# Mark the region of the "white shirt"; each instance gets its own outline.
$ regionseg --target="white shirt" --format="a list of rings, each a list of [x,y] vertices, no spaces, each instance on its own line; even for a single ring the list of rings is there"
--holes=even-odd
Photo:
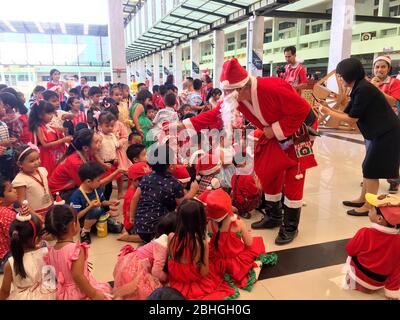
[[[54,203],[50,193],[48,183],[48,174],[47,170],[43,167],[39,167],[38,170],[41,174],[35,174],[33,175],[38,181],[26,174],[22,172],[18,173],[14,180],[13,179],[12,186],[15,188],[22,187],[26,187],[26,200],[28,201],[28,205],[34,210],[36,211],[50,207]],[[43,180],[43,187],[39,182],[37,182]]]
[[[106,162],[113,161],[117,159],[117,153],[116,151],[119,146],[119,144],[118,140],[114,134],[112,133],[106,135],[106,134],[101,133],[102,139],[102,145],[99,154],[102,160]]]

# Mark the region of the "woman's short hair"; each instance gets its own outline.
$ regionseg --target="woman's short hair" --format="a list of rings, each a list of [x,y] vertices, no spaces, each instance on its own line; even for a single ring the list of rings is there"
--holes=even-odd
[[[355,58],[349,58],[343,60],[337,65],[336,72],[338,74],[348,83],[350,83],[354,81],[358,81],[364,78],[365,78],[365,71],[361,61]]]

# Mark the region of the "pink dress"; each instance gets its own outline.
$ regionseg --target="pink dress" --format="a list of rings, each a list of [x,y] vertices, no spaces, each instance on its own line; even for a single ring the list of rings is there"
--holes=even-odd
[[[114,134],[117,138],[119,142],[119,147],[116,152],[117,152],[118,164],[118,168],[126,170],[132,165],[131,161],[128,158],[126,154],[126,150],[128,146],[128,133],[126,128],[124,124],[120,121],[116,121],[114,129]]]
[[[162,282],[166,282],[168,278],[167,274],[163,270],[167,260],[167,236],[165,235],[135,250],[132,246],[127,245],[122,248],[116,265],[114,271],[114,288],[121,288],[127,285],[137,277],[138,279],[137,289],[135,293],[124,298],[130,300],[145,300],[155,289],[163,287]]]
[[[47,259],[48,264],[52,265],[55,269],[57,277],[57,300],[91,300],[77,286],[73,279],[71,270],[72,268],[72,262],[77,260],[79,256],[80,250],[84,250],[85,260],[84,275],[95,289],[104,293],[109,300],[111,300],[111,287],[108,283],[98,282],[91,274],[88,269],[88,252],[89,246],[85,243],[78,242],[69,244],[58,250],[54,249],[54,247],[49,247],[49,253]]]

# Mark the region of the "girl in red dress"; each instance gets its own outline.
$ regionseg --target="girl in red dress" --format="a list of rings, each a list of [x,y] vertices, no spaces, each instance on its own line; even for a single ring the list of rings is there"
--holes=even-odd
[[[210,260],[215,266],[216,271],[221,275],[225,275],[225,278],[232,278],[234,284],[238,287],[248,291],[252,290],[254,284],[257,280],[263,264],[275,264],[277,259],[276,254],[267,255],[265,249],[262,237],[253,237],[244,222],[238,216],[233,214],[231,200],[230,196],[222,189],[217,190],[204,193],[199,196],[201,200],[206,202],[207,217],[209,218],[208,229],[211,236],[210,247]]]
[[[42,101],[32,108],[29,117],[29,130],[34,133],[34,142],[39,146],[40,152],[41,164],[46,169],[49,174],[56,168],[58,161],[62,158],[66,151],[65,143],[69,143],[73,140],[71,136],[64,137],[63,133],[60,130],[49,125],[53,117],[54,111],[54,107],[49,103],[45,101]]]
[[[177,224],[176,233],[171,233],[168,238],[168,257],[169,255],[168,267],[170,287],[174,288],[181,292],[185,299],[208,300],[234,299],[239,295],[238,290],[226,283],[224,279],[217,275],[212,265],[209,264],[209,251],[208,242],[206,238],[206,217],[204,205],[201,202],[194,199],[188,199],[183,201],[178,210],[177,217]]]

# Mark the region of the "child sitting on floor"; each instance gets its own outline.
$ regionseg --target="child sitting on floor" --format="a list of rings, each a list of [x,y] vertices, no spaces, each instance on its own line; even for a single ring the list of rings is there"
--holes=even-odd
[[[172,212],[162,218],[156,227],[156,239],[145,245],[135,250],[132,246],[128,245],[122,248],[116,265],[114,271],[114,296],[116,299],[121,298],[126,299],[145,300],[155,289],[163,287],[163,283],[166,283],[168,279],[168,274],[164,271],[167,260],[167,244],[168,234],[175,231],[176,227],[176,213]]]
[[[47,260],[48,264],[54,267],[58,282],[56,295],[58,300],[112,300],[110,284],[97,281],[90,272],[88,266],[88,253],[89,247],[86,243],[74,242],[74,238],[79,232],[79,224],[76,212],[69,206],[63,206],[55,205],[46,215],[45,226],[46,230],[55,237],[57,241],[54,247],[49,247],[49,252]]]
[[[27,206],[20,211],[10,226],[9,235],[11,239],[11,249],[12,257],[10,257],[4,268],[4,276],[0,294],[0,300],[56,300],[56,284],[55,273],[51,271],[51,267],[47,266],[44,259],[48,252],[47,248],[40,245],[43,226],[43,222],[38,219],[38,217],[31,215]],[[47,270],[47,274],[43,272]]]
[[[100,189],[101,179],[105,171],[98,163],[92,162],[88,162],[81,166],[78,173],[82,183],[79,189],[74,192],[71,197],[71,205],[78,213],[78,218],[83,226],[82,228],[80,237],[82,242],[91,243],[90,230],[98,221],[102,216],[106,215],[104,207],[112,205],[116,206],[119,201],[106,201],[102,189]],[[108,219],[112,219],[110,216]],[[115,230],[110,230],[111,232]],[[115,233],[120,233],[120,231]]]
[[[221,276],[228,275],[232,278],[234,285],[247,291],[251,291],[254,284],[257,280],[263,263],[276,263],[276,255],[266,255],[265,248],[262,237],[253,237],[244,222],[237,216],[233,213],[231,200],[228,194],[221,188],[214,191],[206,192],[199,196],[199,200],[204,201],[205,199],[207,216],[209,220],[208,227],[208,231],[211,236],[210,245],[210,260],[214,263],[216,270]]]
[[[366,293],[371,293],[382,288],[385,288],[385,295],[387,299],[396,300],[400,299],[400,222],[400,197],[393,195],[383,195],[379,196],[366,193],[366,201],[373,206],[369,212],[369,218],[372,223],[371,228],[362,228],[356,234],[346,245],[346,250],[349,256],[346,263],[347,274],[346,279],[347,286]]]

